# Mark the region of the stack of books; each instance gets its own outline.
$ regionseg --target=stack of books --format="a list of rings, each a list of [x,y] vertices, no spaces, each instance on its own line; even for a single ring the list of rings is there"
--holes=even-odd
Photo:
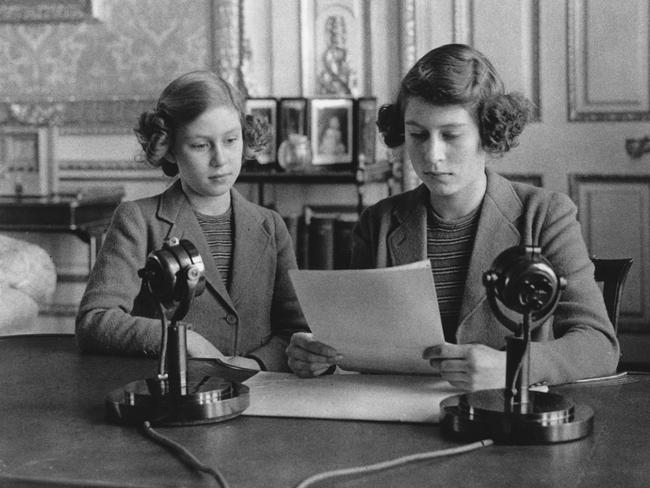
[[[305,206],[301,215],[284,215],[283,217],[293,241],[299,268],[304,269],[348,269],[350,261],[352,242],[352,231],[358,220],[358,212],[356,207],[350,206],[324,205],[311,205]]]

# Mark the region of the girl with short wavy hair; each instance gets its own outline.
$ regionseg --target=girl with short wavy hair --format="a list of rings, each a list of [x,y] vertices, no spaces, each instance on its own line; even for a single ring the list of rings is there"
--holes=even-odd
[[[577,218],[577,209],[568,196],[523,184],[511,182],[485,166],[488,160],[514,148],[525,125],[532,119],[532,104],[520,95],[506,92],[496,70],[484,55],[470,46],[449,43],[426,53],[405,75],[395,102],[381,107],[377,125],[388,147],[403,146],[422,184],[413,190],[387,198],[364,211],[354,232],[351,268],[380,268],[430,259],[445,342],[422,349],[422,360],[430,363],[431,371],[455,386],[469,390],[505,387],[505,338],[511,333],[492,313],[481,278],[502,251],[517,245],[538,245],[557,273],[569,282],[552,318],[532,330],[530,374],[532,382],[562,383],[592,376],[608,375],[615,371],[619,355],[618,342],[603,301]],[[336,350],[315,340],[309,333],[295,333],[288,348],[289,366],[300,376],[317,376],[343,359]]]
[[[253,369],[288,370],[285,347],[292,332],[307,329],[287,272],[297,267],[291,238],[280,214],[247,201],[233,186],[240,172],[245,154],[261,149],[271,137],[268,126],[244,112],[244,102],[237,90],[219,76],[207,71],[196,71],[179,76],[164,89],[155,108],[140,115],[135,133],[143,151],[143,159],[175,179],[162,194],[122,203],[116,211],[84,294],[76,320],[76,336],[81,349],[87,352],[154,356],[158,354],[161,330],[157,304],[137,275],[150,253],[161,248],[166,240],[175,237],[191,241],[199,252],[205,265],[206,290],[194,300],[185,320],[192,325],[187,334],[188,356],[218,358],[233,365]]]
[[[465,107],[477,124],[481,138],[481,144],[484,150],[492,155],[501,155],[518,145],[517,139],[533,115],[533,104],[519,93],[505,93],[503,82],[489,60],[481,52],[461,44],[453,44],[428,52],[411,68],[402,81],[396,103],[382,106],[379,112],[377,125],[386,145],[391,148],[401,146],[404,142],[404,112],[409,99],[419,98],[433,105],[444,106],[457,105]]]

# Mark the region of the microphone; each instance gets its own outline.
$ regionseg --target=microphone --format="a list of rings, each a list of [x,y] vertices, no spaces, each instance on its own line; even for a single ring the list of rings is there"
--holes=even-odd
[[[134,381],[108,394],[105,403],[108,419],[120,424],[141,424],[147,420],[153,425],[189,425],[223,421],[239,415],[249,406],[249,388],[241,383],[204,373],[194,377],[188,373],[187,342],[187,330],[191,325],[181,321],[189,311],[193,298],[200,295],[205,290],[204,264],[198,251],[190,241],[171,238],[164,243],[162,248],[150,253],[143,268],[137,272],[146,287],[159,306],[162,329],[158,373],[155,377]]]
[[[567,284],[566,279],[557,273],[550,262],[542,254],[540,246],[518,245],[507,249],[497,256],[490,269],[483,274],[483,282],[491,309],[499,321],[515,334],[506,338],[506,389],[481,390],[448,398],[441,402],[442,419],[441,426],[444,433],[452,437],[467,439],[493,438],[496,442],[523,444],[563,442],[580,439],[590,434],[593,429],[593,410],[583,405],[577,405],[558,394],[530,390],[530,352],[531,330],[551,317]],[[519,314],[520,320],[512,319]]]

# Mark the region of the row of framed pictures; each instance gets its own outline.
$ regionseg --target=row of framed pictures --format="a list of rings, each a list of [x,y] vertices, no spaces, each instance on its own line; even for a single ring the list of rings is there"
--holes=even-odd
[[[293,134],[301,134],[308,138],[311,148],[311,169],[344,170],[374,163],[375,157],[377,102],[376,97],[348,98],[315,97],[313,98],[247,98],[246,103],[247,113],[254,114],[267,120],[272,129],[272,141],[265,150],[257,154],[257,160],[260,165],[274,165],[278,162],[281,168],[283,163],[278,160],[278,147]]]

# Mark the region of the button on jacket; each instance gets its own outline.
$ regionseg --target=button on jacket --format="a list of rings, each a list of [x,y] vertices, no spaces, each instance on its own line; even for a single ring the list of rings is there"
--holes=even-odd
[[[252,355],[261,360],[268,370],[288,370],[284,351],[293,332],[307,329],[288,274],[289,270],[297,267],[291,239],[282,219],[277,213],[249,202],[235,190],[231,189],[234,235],[232,283],[228,292],[211,257],[209,247],[192,209],[182,190],[180,182],[176,181],[163,194],[121,204],[116,211],[82,299],[76,323],[77,340],[81,349],[87,352],[135,355],[155,355],[160,348],[161,327],[156,304],[138,277],[138,270],[143,267],[150,252],[160,249],[167,238],[175,237],[192,241],[205,263],[206,290],[194,299],[184,322],[191,324],[192,329],[209,340],[225,355]]]

